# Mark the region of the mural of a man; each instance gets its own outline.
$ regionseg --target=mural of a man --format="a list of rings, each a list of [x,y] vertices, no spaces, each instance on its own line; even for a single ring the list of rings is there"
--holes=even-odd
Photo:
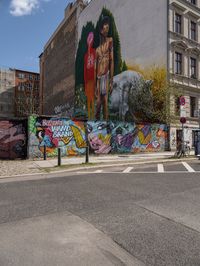
[[[90,119],[94,119],[94,101],[95,97],[96,77],[96,52],[94,48],[93,49],[94,37],[93,31],[88,34],[87,41],[88,49],[84,57],[84,80],[85,94],[87,98],[87,103],[88,117],[89,121]]]
[[[96,119],[99,120],[100,118],[101,109],[103,106],[103,116],[104,120],[108,120],[108,100],[109,92],[111,95],[112,91],[113,80],[114,66],[113,43],[113,39],[112,37],[108,37],[108,35],[110,28],[110,21],[109,17],[105,16],[107,17],[103,17],[100,23],[100,44],[98,48],[96,50],[96,62],[97,80],[96,95],[97,99],[96,114]]]

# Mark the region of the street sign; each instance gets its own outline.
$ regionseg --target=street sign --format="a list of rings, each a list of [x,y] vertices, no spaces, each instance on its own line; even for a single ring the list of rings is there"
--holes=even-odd
[[[184,124],[186,123],[186,118],[185,117],[181,117],[180,120],[181,123]]]
[[[182,96],[179,98],[179,102],[181,106],[184,106],[186,103],[185,97],[183,96]]]
[[[181,105],[180,108],[180,117],[186,117],[186,107]]]

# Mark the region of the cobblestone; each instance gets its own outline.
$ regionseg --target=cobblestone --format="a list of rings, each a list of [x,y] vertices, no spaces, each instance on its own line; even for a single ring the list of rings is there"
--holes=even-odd
[[[30,174],[41,173],[42,171],[31,161],[16,160],[11,161],[5,160],[0,160],[0,177],[5,176],[10,176],[21,175]]]

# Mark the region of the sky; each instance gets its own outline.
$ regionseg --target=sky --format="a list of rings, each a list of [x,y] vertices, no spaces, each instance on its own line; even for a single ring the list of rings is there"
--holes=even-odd
[[[39,56],[43,51],[45,45],[64,17],[64,11],[70,0],[0,0],[0,67],[5,68],[12,68],[25,70],[35,72],[39,72]]]

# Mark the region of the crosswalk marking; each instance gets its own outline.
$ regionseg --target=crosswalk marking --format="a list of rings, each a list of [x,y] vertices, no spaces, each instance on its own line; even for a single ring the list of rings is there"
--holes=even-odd
[[[140,167],[135,166],[135,165],[132,167],[123,167],[117,171],[113,168],[107,168],[107,167],[100,169],[97,170],[97,168],[92,170],[92,169],[84,171],[78,172],[76,173],[83,174],[98,174],[102,173],[109,174],[127,174],[125,173],[137,174],[141,173],[143,174],[156,173],[154,174],[167,173],[178,173],[176,174],[183,173],[200,173],[200,168],[195,170],[186,162],[180,162],[176,164],[168,164],[160,163],[158,164],[154,163],[155,164],[149,166],[149,171]],[[174,170],[169,171],[168,167],[170,166],[173,167]],[[152,166],[156,168],[156,167],[158,168],[152,171]],[[182,169],[183,165],[185,169],[185,170]]]
[[[97,170],[93,173],[102,173],[104,171],[102,170]]]
[[[182,162],[182,163],[189,173],[190,172],[195,172],[195,170],[187,163],[186,162]]]
[[[130,173],[133,169],[133,167],[129,167],[127,168],[122,172],[125,173]]]
[[[159,174],[160,173],[164,173],[164,168],[163,164],[158,164],[157,166]]]

